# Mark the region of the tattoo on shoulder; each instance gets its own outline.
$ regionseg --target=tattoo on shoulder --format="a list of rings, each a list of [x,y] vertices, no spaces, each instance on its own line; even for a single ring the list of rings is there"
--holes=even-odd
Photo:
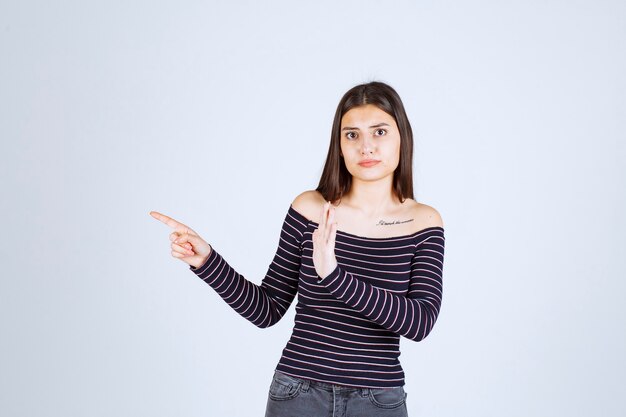
[[[396,220],[391,222],[387,222],[383,220],[381,220],[376,224],[379,225],[388,225],[401,224],[413,221],[415,219],[410,219],[408,220],[400,221]]]

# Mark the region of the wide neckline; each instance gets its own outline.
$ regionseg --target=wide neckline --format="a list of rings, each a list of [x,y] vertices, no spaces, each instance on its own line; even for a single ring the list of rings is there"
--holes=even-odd
[[[403,239],[412,238],[431,229],[444,231],[444,228],[440,226],[430,226],[432,227],[427,227],[413,233],[409,234],[396,236],[386,237],[368,237],[354,234],[337,229],[337,234],[341,234],[352,237],[365,240],[370,240],[377,241],[397,239]],[[311,223],[319,227],[319,223],[310,220],[296,210],[290,205],[290,209],[304,220],[308,223]]]

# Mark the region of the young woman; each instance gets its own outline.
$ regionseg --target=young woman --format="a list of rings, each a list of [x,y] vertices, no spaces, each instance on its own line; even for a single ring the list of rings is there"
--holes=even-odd
[[[269,390],[266,417],[299,416],[407,416],[403,371],[398,358],[400,336],[416,341],[423,340],[431,331],[437,319],[442,301],[442,278],[445,240],[442,220],[436,209],[413,200],[412,164],[413,144],[412,130],[401,101],[394,88],[380,82],[372,82],[352,87],[340,100],[333,123],[329,150],[318,188],[298,195],[287,210],[274,259],[260,285],[248,281],[233,269],[214,249],[189,227],[157,212],[149,213],[175,230],[170,235],[173,256],[186,262],[191,270],[208,284],[240,315],[262,328],[276,324],[298,294],[294,329],[275,371]]]

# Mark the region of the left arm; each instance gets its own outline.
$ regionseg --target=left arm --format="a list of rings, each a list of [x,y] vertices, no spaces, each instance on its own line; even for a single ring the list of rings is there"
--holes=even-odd
[[[442,299],[442,279],[445,237],[443,229],[435,229],[429,237],[417,244],[416,250],[411,262],[411,274],[407,296],[401,296],[377,287],[358,279],[338,265],[320,283],[325,286],[334,296],[384,328],[414,341],[421,341],[430,333],[437,319],[440,310]]]

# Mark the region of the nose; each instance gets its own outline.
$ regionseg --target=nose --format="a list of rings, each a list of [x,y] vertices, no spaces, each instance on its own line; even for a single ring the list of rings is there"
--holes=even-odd
[[[365,135],[364,134],[363,139],[361,146],[361,153],[364,155],[369,153],[369,154],[373,153],[374,149],[374,142],[371,136]]]

